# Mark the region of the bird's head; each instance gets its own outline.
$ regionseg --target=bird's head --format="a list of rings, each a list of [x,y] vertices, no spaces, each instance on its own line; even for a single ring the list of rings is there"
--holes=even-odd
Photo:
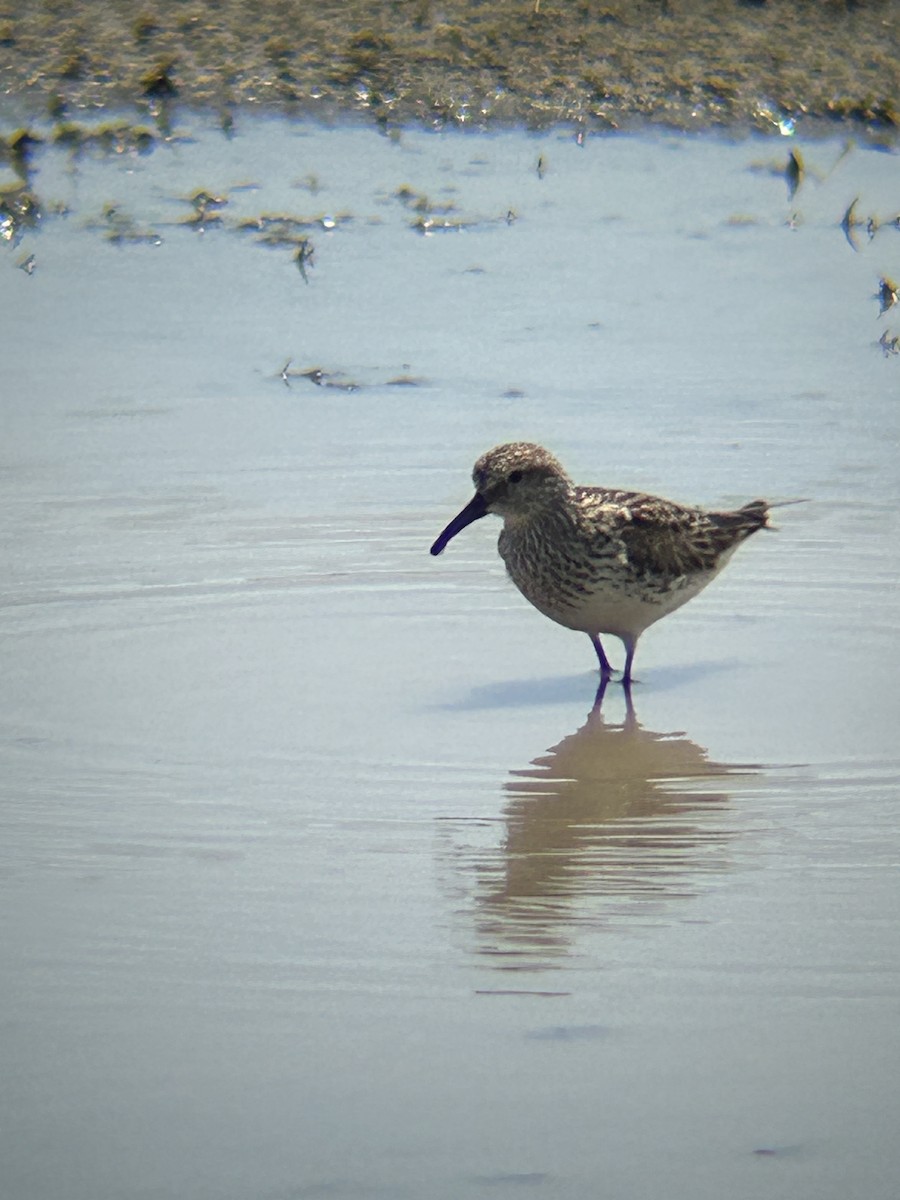
[[[431,548],[432,555],[440,554],[450,540],[466,526],[489,513],[496,513],[508,522],[526,521],[538,517],[567,496],[571,489],[571,482],[557,459],[541,446],[532,443],[516,442],[497,446],[480,457],[473,468],[473,480],[476,490],[474,498],[441,533]]]

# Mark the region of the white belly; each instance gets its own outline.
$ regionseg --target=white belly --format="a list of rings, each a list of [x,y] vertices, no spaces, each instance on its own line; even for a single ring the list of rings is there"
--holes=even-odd
[[[626,588],[605,587],[564,604],[548,603],[546,597],[531,597],[524,588],[519,587],[528,600],[545,615],[565,627],[592,635],[608,634],[623,638],[637,638],[646,628],[686,603],[701,591],[718,572],[685,577],[675,582],[662,593]]]

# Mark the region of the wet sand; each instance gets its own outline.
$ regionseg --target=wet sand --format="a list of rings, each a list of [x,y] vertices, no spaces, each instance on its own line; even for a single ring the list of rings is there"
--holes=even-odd
[[[362,0],[351,3],[229,0],[219,5],[161,0],[149,7],[104,3],[65,4],[28,2],[0,10],[0,78],[5,94],[37,113],[170,100],[224,110],[244,104],[304,113],[364,112],[381,123],[523,121],[535,127],[572,119],[603,128],[633,127],[650,121],[688,129],[719,125],[769,127],[782,118],[808,117],[891,130],[897,127],[900,89],[900,4],[852,0],[800,3],[676,0],[564,4],[556,0],[491,0],[477,5],[469,0],[404,0],[388,5]]]

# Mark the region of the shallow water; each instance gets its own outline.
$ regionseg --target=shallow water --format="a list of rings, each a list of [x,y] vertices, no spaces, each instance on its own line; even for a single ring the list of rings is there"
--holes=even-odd
[[[900,235],[889,225],[850,244],[838,224],[854,196],[861,218],[894,216],[896,157],[827,141],[803,146],[808,174],[793,200],[780,173],[791,143],[668,136],[574,140],[566,135],[403,135],[248,121],[231,141],[191,120],[186,138],[145,157],[38,154],[32,188],[68,208],[3,252],[0,464],[4,689],[0,698],[4,1076],[0,1140],[5,1196],[82,1198],[495,1197],[894,1197],[897,1185],[898,935],[898,370],[876,341],[900,322],[873,299],[880,277],[900,272]],[[697,503],[809,498],[779,512],[780,533],[755,537],[707,592],[642,639],[633,716],[614,684],[596,713],[590,645],[537,616],[502,578],[489,520],[468,529],[435,561],[427,546],[467,497],[476,454],[509,437],[547,443],[581,481],[644,488]],[[239,218],[284,211],[310,219],[314,258],[303,279],[288,246],[266,248],[232,227]],[[220,229],[179,226],[198,188],[229,194]],[[423,237],[404,185],[466,227]],[[160,242],[109,244],[109,204]]]

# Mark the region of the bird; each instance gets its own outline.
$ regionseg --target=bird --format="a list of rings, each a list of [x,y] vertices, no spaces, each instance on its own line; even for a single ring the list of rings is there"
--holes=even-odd
[[[626,654],[621,683],[630,691],[636,643],[646,629],[693,598],[719,574],[737,548],[758,530],[769,527],[770,502],[757,498],[735,510],[711,511],[640,492],[574,484],[558,460],[545,447],[529,442],[511,442],[494,447],[479,458],[473,469],[474,497],[442,531],[429,550],[436,557],[463,528],[491,513],[504,520],[497,547],[512,582],[538,611],[564,627],[587,634],[596,650],[603,688],[614,672],[601,641],[601,634],[620,638]]]

